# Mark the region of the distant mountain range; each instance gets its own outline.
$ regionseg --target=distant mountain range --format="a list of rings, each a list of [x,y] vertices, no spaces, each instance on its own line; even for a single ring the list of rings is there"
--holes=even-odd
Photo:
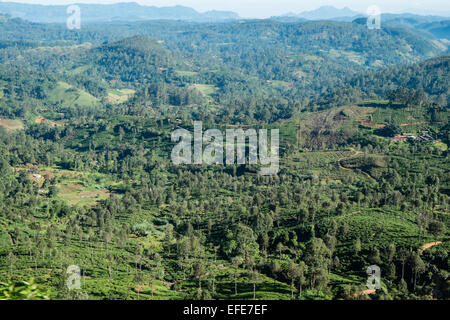
[[[239,15],[233,12],[227,11],[210,11],[201,13],[191,8],[182,6],[163,7],[147,6],[143,6],[136,3],[118,3],[114,4],[77,4],[81,10],[81,22],[133,21],[152,20],[180,20],[202,22],[213,22],[239,19]],[[13,17],[18,17],[32,22],[49,23],[64,23],[69,15],[66,11],[69,5],[43,5],[8,2],[0,2],[0,13],[8,14]]]
[[[421,15],[410,13],[402,13],[398,14],[388,13],[381,13],[381,22],[393,24],[406,25],[415,29],[427,32],[438,39],[445,39],[450,40],[450,17],[446,16]],[[270,18],[273,20],[284,22],[301,22],[309,20],[330,20],[348,22],[354,22],[362,24],[366,23],[367,15],[350,9],[346,7],[341,10],[331,6],[324,6],[312,11],[306,11],[298,14],[294,13],[290,13],[280,16]]]
[[[310,20],[327,20],[342,17],[353,17],[362,14],[352,10],[347,7],[340,9],[336,8],[332,6],[323,6],[319,8],[311,11],[305,11],[300,13],[296,15],[296,17],[305,19]]]
[[[154,6],[145,6],[132,2],[130,3],[100,4],[76,4],[80,7],[82,23],[118,21],[170,20],[179,20],[197,22],[214,22],[231,21],[241,19],[237,13],[229,11],[209,11],[202,13],[192,8],[183,6],[158,7]],[[65,23],[69,15],[66,11],[69,5],[44,5],[7,2],[0,2],[0,13],[24,19],[32,22],[47,23]],[[319,20],[352,21],[359,18],[365,18],[366,14],[355,11],[347,7],[340,9],[330,6],[323,6],[315,10],[298,13],[288,13],[281,16],[272,17],[269,19],[285,22],[299,22],[309,20]],[[392,21],[416,27],[423,24],[429,24],[426,29],[435,29],[447,38],[448,24],[436,25],[439,21],[450,20],[450,17],[432,16],[427,16],[408,13],[396,14],[386,13],[382,15],[382,22]]]
[[[278,17],[271,17],[277,20],[286,21],[320,20],[352,21],[358,18],[368,17],[366,13],[354,11],[347,7],[340,9],[330,6],[324,6],[311,11],[305,11],[297,14],[291,12]],[[450,20],[450,17],[444,16],[421,15],[409,13],[401,13],[397,14],[391,13],[382,13],[381,15],[382,21],[394,21],[414,25],[421,23],[430,23],[445,20]]]

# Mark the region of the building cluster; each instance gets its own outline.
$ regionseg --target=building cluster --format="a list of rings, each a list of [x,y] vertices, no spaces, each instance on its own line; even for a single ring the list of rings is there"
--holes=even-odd
[[[398,134],[394,137],[390,139],[394,142],[402,142],[407,140],[410,139],[423,142],[434,142],[439,141],[434,139],[432,135],[427,131],[421,131],[423,132],[419,135],[414,135],[410,133],[404,133]]]

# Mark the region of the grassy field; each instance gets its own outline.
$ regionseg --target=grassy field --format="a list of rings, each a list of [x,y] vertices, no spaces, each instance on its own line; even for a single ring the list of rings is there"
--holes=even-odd
[[[40,167],[36,168],[15,168],[16,172],[19,172],[25,170],[29,173],[29,178],[37,183],[41,189],[41,192],[48,192],[48,187],[44,189],[43,185],[46,178],[56,182],[55,185],[58,191],[58,197],[71,206],[82,206],[86,205],[91,206],[102,200],[109,198],[114,192],[109,191],[110,186],[116,187],[119,185],[108,176],[103,174],[91,172],[74,171],[61,169],[57,167]],[[40,178],[33,177],[34,173],[40,175]]]
[[[373,246],[382,244],[387,247],[389,244],[393,243],[399,246],[414,243],[418,249],[423,244],[432,238],[418,240],[418,228],[412,215],[405,212],[383,209],[367,209],[365,210],[356,210],[338,218],[337,221],[340,223],[347,223],[349,230],[345,237],[348,242],[348,249],[351,245],[351,242],[355,240],[358,236],[363,244],[363,249],[369,249]]]
[[[49,101],[56,104],[59,104],[65,107],[85,106],[86,107],[94,107],[98,105],[98,100],[96,98],[85,91],[75,88],[68,84],[60,81],[56,87],[51,91],[49,97]]]
[[[131,89],[109,89],[108,92],[108,100],[110,103],[117,104],[122,103],[128,100],[135,92],[135,90]]]
[[[176,74],[179,76],[186,77],[192,77],[197,75],[198,73],[199,72],[187,71],[176,70]]]
[[[14,130],[23,129],[24,127],[24,125],[22,121],[18,119],[6,119],[0,118],[0,126],[5,128],[7,130]]]
[[[206,96],[212,95],[216,91],[216,87],[212,85],[202,84],[195,84],[191,86],[197,89],[201,92]]]
[[[108,190],[104,189],[100,189],[86,188],[84,186],[76,184],[59,184],[58,186],[60,190],[59,195],[63,200],[67,201],[69,205],[94,205],[97,201],[107,199],[111,194]]]

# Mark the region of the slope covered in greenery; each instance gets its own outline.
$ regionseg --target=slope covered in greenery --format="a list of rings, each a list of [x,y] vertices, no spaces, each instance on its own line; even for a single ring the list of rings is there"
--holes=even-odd
[[[449,123],[448,94],[449,58],[446,46],[418,30],[388,24],[380,30],[369,30],[357,23],[327,21],[286,23],[262,20],[214,24],[199,24],[164,21],[89,25],[79,31],[62,30],[60,25],[35,24],[1,16],[0,33],[0,260],[1,299],[228,299],[449,299]],[[180,127],[193,131],[193,121],[203,121],[203,129],[264,128],[280,130],[280,171],[274,176],[259,176],[260,165],[176,165],[171,162],[172,132]],[[375,264],[382,269],[381,289],[366,295],[367,266]],[[81,289],[69,291],[66,283],[70,264],[80,266]]]
[[[432,101],[439,106],[444,108],[448,106],[450,97],[448,84],[450,80],[450,55],[444,55],[419,63],[411,64],[404,66],[392,67],[383,69],[373,72],[352,76],[345,80],[345,88],[338,88],[332,89],[330,93],[319,98],[319,103],[337,105],[341,104],[358,102],[365,98],[377,96],[383,98],[389,98],[389,94],[398,89],[407,89],[427,94]],[[414,96],[413,93],[410,97]]]

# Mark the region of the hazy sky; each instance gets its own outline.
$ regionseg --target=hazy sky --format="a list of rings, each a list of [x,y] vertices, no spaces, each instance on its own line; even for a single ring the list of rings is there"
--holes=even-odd
[[[262,18],[292,12],[298,13],[302,11],[315,9],[323,5],[332,5],[338,8],[342,8],[346,6],[356,11],[365,12],[368,7],[372,5],[376,5],[380,8],[382,12],[407,12],[423,14],[429,14],[450,15],[450,0],[345,0],[3,0],[3,2],[17,2],[47,4],[91,3],[137,2],[143,5],[164,6],[182,5],[191,7],[201,12],[209,10],[230,10],[238,13],[243,17],[249,17]]]

